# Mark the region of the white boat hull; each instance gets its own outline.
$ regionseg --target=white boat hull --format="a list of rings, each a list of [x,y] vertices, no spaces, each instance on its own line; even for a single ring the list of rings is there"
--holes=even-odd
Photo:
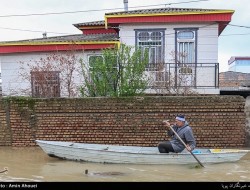
[[[36,140],[36,143],[42,148],[44,152],[50,156],[68,160],[80,161],[101,163],[134,164],[197,164],[197,161],[191,153],[187,151],[183,151],[182,153],[159,153],[158,148],[156,147],[149,147],[127,146],[107,145],[78,143],[68,142],[54,141],[50,141]],[[213,163],[234,162],[239,160],[245,155],[249,152],[249,150],[233,149],[194,149],[198,154],[194,153],[201,163]]]

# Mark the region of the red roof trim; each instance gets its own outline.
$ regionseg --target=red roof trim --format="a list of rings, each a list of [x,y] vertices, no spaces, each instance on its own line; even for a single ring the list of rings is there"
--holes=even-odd
[[[232,13],[223,13],[219,14],[205,14],[181,15],[168,15],[158,16],[154,16],[128,17],[107,17],[107,20],[108,24],[119,23],[132,23],[147,22],[145,23],[152,22],[185,22],[204,21],[231,21],[231,19]]]
[[[16,53],[31,52],[37,52],[56,51],[63,51],[70,50],[70,45],[67,45],[63,44],[61,45],[28,45],[22,46],[24,45],[8,46],[0,46],[0,54]],[[96,50],[112,47],[114,47],[114,44],[81,44],[73,47],[76,50]]]
[[[241,57],[236,56],[235,57],[231,57],[229,61],[228,60],[228,65],[232,64],[234,61],[241,60],[246,60],[250,61],[250,57],[246,56],[239,56]]]
[[[102,28],[104,29],[82,29],[83,34],[87,34],[85,35],[92,34],[96,34],[111,33],[117,33],[115,29],[108,29]]]
[[[178,22],[219,22],[219,34],[223,31],[226,26],[231,20],[232,14],[234,13],[221,13],[219,14],[201,14],[181,15],[169,15],[151,16],[147,16],[135,17],[137,16],[131,17],[107,17],[107,23],[110,24],[115,24],[120,23],[118,24],[125,23],[152,23],[159,22],[157,23]]]

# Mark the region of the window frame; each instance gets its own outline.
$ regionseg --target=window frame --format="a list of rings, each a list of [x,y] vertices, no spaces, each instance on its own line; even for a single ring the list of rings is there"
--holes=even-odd
[[[59,97],[61,96],[60,93],[60,71],[32,71],[30,72],[31,76],[31,85],[32,97],[45,98]],[[36,80],[37,77],[38,79],[40,75],[40,78],[43,77],[40,82],[37,82],[39,79]],[[48,79],[48,78],[52,78],[53,79]]]
[[[193,63],[193,64],[197,63],[197,44],[198,28],[191,28],[187,27],[189,28],[174,28],[175,32],[175,62],[178,63]],[[177,55],[182,53],[178,51],[179,49],[179,44],[181,43],[185,44],[186,43],[193,43],[194,47],[193,48],[194,52],[192,53],[195,54],[191,57],[194,58],[190,61],[189,62],[185,61],[185,57],[183,60],[182,58],[182,62],[180,61],[179,56],[180,55]],[[191,32],[189,31],[193,32],[194,36],[192,39],[186,38],[178,39],[178,33],[181,32],[186,32],[184,31]]]
[[[149,64],[154,64],[152,65],[159,63],[164,63],[165,57],[165,34],[166,28],[153,28],[151,29],[134,29],[135,33],[135,46],[137,47],[144,48],[141,50],[145,51],[145,49],[148,49],[149,51]],[[148,37],[148,39],[144,41],[139,39],[140,38],[139,35],[143,32],[147,32],[150,34],[146,37]],[[153,37],[156,38],[158,37],[156,36],[150,36],[154,33],[157,33],[155,32],[159,32],[161,33],[160,38],[159,40],[155,39],[152,40]],[[151,55],[151,52],[153,52],[155,53]],[[141,41],[142,45],[139,44]],[[160,58],[157,60],[158,56]],[[146,44],[147,42],[148,44],[147,46]],[[144,42],[145,44],[143,44]],[[152,60],[153,59],[155,60]]]

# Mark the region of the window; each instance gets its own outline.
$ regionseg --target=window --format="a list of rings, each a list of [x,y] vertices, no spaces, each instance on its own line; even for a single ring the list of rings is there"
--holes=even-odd
[[[102,55],[90,55],[88,58],[90,71],[93,67],[95,67],[98,62],[103,61],[103,59]]]
[[[197,62],[196,58],[197,50],[197,28],[184,28],[180,29],[175,29],[176,49],[175,48],[176,54],[176,55],[175,59],[178,67],[176,67],[177,77],[177,85],[180,86],[195,86],[195,63]]]
[[[92,72],[93,73],[95,73],[95,78],[101,78],[101,73],[98,72],[98,69],[99,65],[97,65],[103,62],[103,58],[102,55],[90,55],[88,56],[89,68],[89,74],[90,78],[89,79],[90,81],[94,79],[91,79]],[[92,78],[94,77],[93,75]]]
[[[164,61],[164,41],[165,29],[151,29],[147,30],[135,30],[136,34],[136,46],[142,49],[143,52],[148,51],[149,57],[149,63],[155,65],[153,64],[159,63],[163,63]]]
[[[177,50],[176,56],[177,54],[176,60],[177,58],[178,63],[195,63],[196,61],[196,56],[195,58],[196,52],[196,30],[186,29],[176,30],[177,47],[176,52]]]
[[[189,39],[193,40],[194,38],[194,32],[192,31],[179,31],[177,34],[177,36],[179,40],[182,39]]]
[[[31,72],[31,79],[32,93],[32,97],[50,98],[53,97],[60,97],[60,88],[59,71],[38,71],[34,72]]]
[[[104,60],[104,59],[102,55],[90,55],[89,58],[89,69],[90,75],[96,79],[101,80],[102,80],[104,76],[112,77],[113,72],[117,72],[116,58],[111,58],[111,60]],[[104,61],[105,61],[105,67],[103,67],[104,65],[103,66]],[[107,76],[106,72],[110,72],[109,73]],[[107,78],[108,80],[110,79],[108,78]],[[115,68],[114,66],[115,63]],[[91,74],[93,73],[94,75]]]
[[[94,85],[98,84],[97,87],[103,89],[99,89],[99,92],[102,91],[102,94],[98,94],[96,95],[104,96],[111,95],[109,94],[113,92],[113,90],[116,86],[117,79],[118,73],[117,64],[117,60],[116,56],[107,56],[107,57],[100,55],[90,55],[88,61],[89,59],[89,82]]]

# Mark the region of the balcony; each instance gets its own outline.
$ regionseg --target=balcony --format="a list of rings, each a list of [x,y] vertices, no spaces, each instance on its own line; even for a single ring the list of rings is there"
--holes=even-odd
[[[155,64],[149,64],[146,69],[145,73],[148,78],[149,82],[147,93],[158,93],[162,94],[163,93],[174,94],[179,93],[176,91],[183,92],[188,90],[200,94],[219,94],[219,64],[217,63],[162,63]]]

